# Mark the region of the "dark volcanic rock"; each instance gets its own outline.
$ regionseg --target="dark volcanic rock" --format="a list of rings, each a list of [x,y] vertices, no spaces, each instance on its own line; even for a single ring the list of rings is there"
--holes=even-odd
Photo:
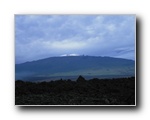
[[[77,82],[82,82],[86,81],[85,78],[80,75],[77,80]]]

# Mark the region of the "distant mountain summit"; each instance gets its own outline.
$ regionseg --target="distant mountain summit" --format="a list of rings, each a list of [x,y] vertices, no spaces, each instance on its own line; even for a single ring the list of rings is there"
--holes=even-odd
[[[105,57],[87,56],[83,56],[69,55],[70,56],[52,57],[35,61],[18,64],[15,65],[15,75],[16,79],[29,80],[37,79],[40,80],[54,78],[54,77],[59,78],[66,77],[77,76],[81,75],[85,77],[86,76],[93,76],[91,77],[100,76],[134,76],[135,74],[135,62],[132,60],[123,59],[119,58]]]
[[[61,57],[66,56],[82,56],[78,54],[64,54],[60,56],[63,56]]]

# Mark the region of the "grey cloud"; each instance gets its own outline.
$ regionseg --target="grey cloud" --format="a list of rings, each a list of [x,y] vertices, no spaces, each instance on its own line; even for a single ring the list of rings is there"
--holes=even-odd
[[[18,61],[22,62],[30,60],[43,58],[46,57],[55,56],[65,54],[69,54],[73,53],[78,54],[97,55],[98,56],[102,55],[115,56],[122,56],[119,54],[125,52],[125,50],[119,50],[119,48],[124,48],[130,46],[134,48],[135,40],[134,42],[135,36],[135,25],[134,16],[122,16],[92,15],[53,15],[47,16],[49,15],[43,16],[39,15],[35,16],[34,15],[28,16],[21,15],[23,16],[16,16],[15,22],[16,56],[16,61],[18,64]],[[133,58],[131,55],[124,55],[129,57],[129,56]],[[126,50],[128,53],[133,51]]]

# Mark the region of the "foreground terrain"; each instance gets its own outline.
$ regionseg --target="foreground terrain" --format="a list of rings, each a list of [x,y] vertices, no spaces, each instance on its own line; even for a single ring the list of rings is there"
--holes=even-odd
[[[27,82],[19,80],[15,81],[15,104],[18,105],[135,105],[135,78],[133,77],[127,78],[107,79],[99,79],[95,78],[90,80],[85,80],[81,75],[76,81],[66,80],[61,80],[46,82],[37,82],[39,83],[33,82]]]

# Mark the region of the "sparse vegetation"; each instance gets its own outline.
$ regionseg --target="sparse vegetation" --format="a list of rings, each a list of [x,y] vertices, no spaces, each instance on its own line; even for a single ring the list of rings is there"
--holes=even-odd
[[[39,83],[33,82],[27,82],[19,80],[15,81],[15,104],[18,105],[134,105],[135,103],[135,78],[133,77],[128,78],[108,79],[100,79],[94,78],[90,80],[86,80],[81,76],[76,80],[78,81],[65,80],[61,80],[46,82],[37,82]]]

